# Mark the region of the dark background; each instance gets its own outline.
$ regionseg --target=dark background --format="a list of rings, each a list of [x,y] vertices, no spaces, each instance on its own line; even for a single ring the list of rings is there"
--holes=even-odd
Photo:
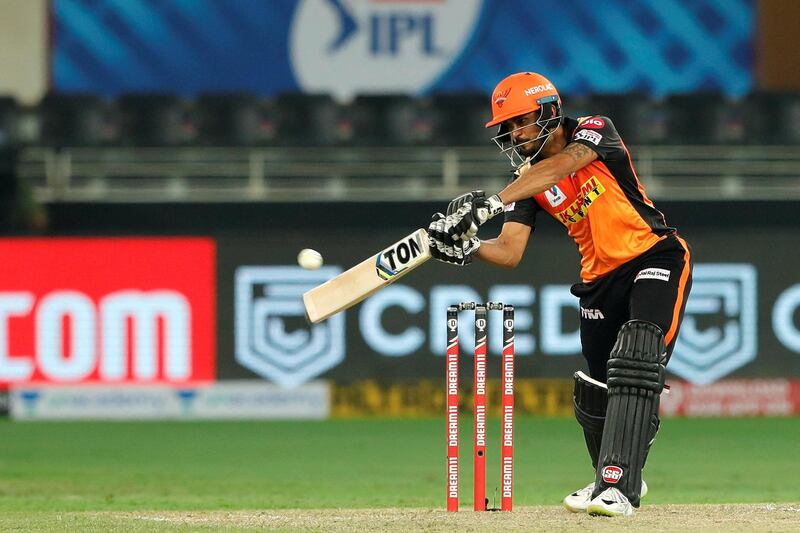
[[[295,265],[297,251],[307,247],[321,251],[327,263],[346,269],[417,228],[426,225],[430,214],[445,207],[439,203],[321,203],[307,204],[185,204],[163,205],[135,204],[58,204],[50,206],[53,235],[83,234],[96,235],[96,217],[104,217],[104,233],[115,235],[133,234],[210,235],[218,239],[218,370],[220,378],[256,377],[233,359],[233,281],[235,268],[242,265]],[[676,227],[693,248],[694,263],[751,263],[758,268],[758,355],[755,361],[734,372],[732,376],[800,376],[800,357],[780,344],[772,331],[771,311],[778,294],[800,281],[797,271],[800,220],[797,202],[660,202],[656,205],[666,214],[668,223]],[[565,377],[584,364],[580,356],[545,356],[537,351],[541,342],[536,315],[540,287],[546,284],[571,284],[578,280],[579,257],[574,245],[561,226],[542,215],[523,262],[516,270],[498,269],[478,262],[462,269],[432,261],[399,282],[421,291],[426,298],[432,285],[464,283],[485,295],[487,286],[505,283],[528,284],[537,290],[537,300],[533,307],[537,353],[532,357],[519,357],[520,376]],[[346,313],[347,352],[345,361],[325,375],[341,382],[364,378],[395,379],[441,376],[443,361],[441,354],[431,354],[427,341],[417,353],[403,357],[378,356],[364,341],[358,329],[358,307]],[[428,309],[414,316],[386,311],[385,320],[398,319],[398,331],[414,324],[428,333]],[[499,232],[499,222],[480,231],[487,238]],[[577,326],[577,316],[564,316],[565,330]],[[306,327],[299,320],[293,327]]]

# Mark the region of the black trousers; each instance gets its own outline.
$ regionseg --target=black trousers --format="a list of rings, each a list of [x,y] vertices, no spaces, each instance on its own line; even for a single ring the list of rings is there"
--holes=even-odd
[[[692,266],[690,249],[686,243],[675,234],[666,237],[643,254],[592,282],[575,284],[571,289],[572,294],[580,298],[581,316],[580,324],[582,351],[587,361],[591,377],[606,383],[606,365],[620,328],[626,322],[633,319],[644,320],[658,325],[664,333],[668,360],[674,348],[692,282],[691,270]]]

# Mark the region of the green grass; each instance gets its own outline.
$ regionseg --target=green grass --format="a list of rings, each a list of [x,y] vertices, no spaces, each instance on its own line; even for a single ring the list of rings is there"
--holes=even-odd
[[[368,420],[281,422],[0,423],[0,513],[155,510],[201,510],[303,508],[442,507],[444,502],[444,420]],[[800,418],[776,419],[666,419],[644,475],[651,489],[647,503],[783,502],[800,500],[796,482],[800,477]],[[589,482],[593,474],[575,420],[518,418],[516,425],[516,505],[557,504],[564,494]],[[470,420],[464,418],[462,428],[462,502],[471,502]],[[490,497],[496,484],[499,427],[492,421],[489,460]]]

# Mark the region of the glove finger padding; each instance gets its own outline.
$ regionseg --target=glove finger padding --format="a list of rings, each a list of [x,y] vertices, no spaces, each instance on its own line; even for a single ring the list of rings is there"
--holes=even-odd
[[[467,240],[476,234],[478,225],[475,222],[473,214],[473,204],[467,201],[463,206],[458,209],[454,214],[447,217],[446,221],[447,230],[454,242],[457,240]]]
[[[446,215],[449,216],[453,214],[468,201],[472,201],[472,193],[467,193],[453,199],[448,205],[446,212]]]
[[[480,240],[476,238],[472,238],[466,241],[461,241],[454,246],[454,254],[456,263],[460,265],[467,265],[472,262],[473,256],[480,246]]]
[[[453,214],[467,202],[473,202],[477,199],[485,197],[485,192],[481,190],[476,190],[464,194],[457,197],[450,202],[447,209],[446,214],[448,216]]]
[[[479,227],[492,218],[503,212],[504,205],[498,194],[488,198],[484,196],[476,197],[473,202],[466,202],[452,214],[446,217],[445,221],[446,230],[454,242],[458,240],[466,241],[476,236],[478,232]]]
[[[462,249],[465,259],[469,262],[471,262],[474,255],[480,247],[481,243],[480,239],[473,237],[468,240],[463,242]]]
[[[463,242],[463,249],[465,254],[469,255],[473,255],[479,248],[482,242],[477,237],[473,237],[466,241]]]
[[[471,263],[472,258],[470,254],[466,253],[465,252],[464,248],[463,243],[455,247],[455,256],[458,264],[465,265]]]
[[[428,234],[431,241],[437,241],[444,245],[452,246],[453,240],[447,230],[447,219],[440,213],[435,213],[432,217],[432,221],[429,225],[428,230]]]
[[[430,253],[433,258],[437,260],[444,261],[445,256],[439,248],[440,244],[433,235],[433,232],[429,226],[428,235],[429,233],[429,247]]]
[[[437,213],[432,216],[431,222],[428,227],[429,245],[431,252],[431,256],[440,261],[462,266],[470,263],[472,259],[472,255],[480,245],[480,241],[476,238],[466,241],[454,241],[448,230],[451,229],[452,217],[445,217],[441,213]]]
[[[432,217],[432,221],[429,226],[428,230],[429,240],[429,246],[431,250],[431,255],[436,259],[444,262],[453,263],[457,261],[455,257],[451,237],[445,230],[446,224],[446,218],[440,213],[435,213]]]

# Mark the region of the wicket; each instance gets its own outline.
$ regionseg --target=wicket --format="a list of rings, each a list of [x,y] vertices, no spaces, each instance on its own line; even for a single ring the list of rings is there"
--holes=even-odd
[[[486,496],[486,427],[487,405],[486,389],[487,377],[487,331],[489,310],[503,311],[503,340],[501,382],[502,409],[501,464],[501,511],[511,511],[513,498],[513,423],[514,401],[514,307],[497,302],[480,303],[465,302],[447,308],[446,394],[447,452],[447,511],[458,512],[459,456],[458,379],[459,353],[458,324],[458,311],[474,310],[475,322],[474,380],[473,387],[474,401],[473,456],[474,478],[474,511],[498,510],[489,508]]]

